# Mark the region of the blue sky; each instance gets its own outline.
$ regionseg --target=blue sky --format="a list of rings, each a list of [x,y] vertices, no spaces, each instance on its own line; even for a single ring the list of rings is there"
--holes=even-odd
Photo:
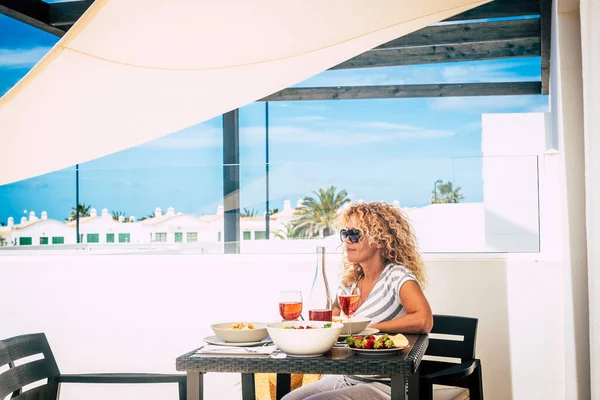
[[[348,190],[353,199],[399,201],[404,206],[421,206],[427,204],[435,180],[452,181],[463,189],[466,201],[482,201],[481,155],[481,113],[546,111],[548,102],[546,96],[504,96],[498,97],[369,100],[270,103],[270,179],[271,207],[281,207],[284,198],[295,201],[320,187],[333,185]],[[155,207],[172,207],[185,213],[213,214],[222,200],[222,156],[221,121],[220,117],[134,148],[80,165],[80,201],[99,209],[120,210],[137,217],[151,213]],[[321,86],[522,81],[539,80],[540,58],[507,60],[337,71],[326,71],[296,86]],[[64,170],[0,187],[0,221],[6,221],[9,215],[19,219],[25,211],[48,212],[50,218],[64,219],[75,202],[74,167]],[[264,211],[265,191],[265,104],[256,102],[240,109],[241,205]],[[56,37],[4,16],[0,15],[0,96],[17,83],[56,42]],[[16,148],[2,151],[22,151]]]

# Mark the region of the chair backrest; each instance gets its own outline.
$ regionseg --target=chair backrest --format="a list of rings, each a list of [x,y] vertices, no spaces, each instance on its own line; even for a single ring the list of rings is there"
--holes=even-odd
[[[13,393],[11,400],[56,399],[58,394],[58,384],[55,379],[60,373],[46,337],[43,333],[18,336],[0,341],[0,367],[8,365],[8,370],[0,373],[0,399],[4,399],[9,394]],[[44,379],[48,379],[47,383],[23,392],[22,387]],[[40,354],[42,354],[43,358],[27,362],[24,358]]]
[[[435,338],[430,337],[428,347],[425,354],[430,356],[434,356],[456,358],[460,358],[462,362],[475,359],[475,351],[478,320],[474,318],[444,315],[434,315],[434,323],[431,333],[436,334],[463,336],[462,340],[459,339]]]

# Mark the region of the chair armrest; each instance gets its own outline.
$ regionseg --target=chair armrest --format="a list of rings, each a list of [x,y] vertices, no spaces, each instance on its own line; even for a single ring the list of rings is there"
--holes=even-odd
[[[55,380],[60,383],[105,383],[120,384],[143,383],[170,383],[174,382],[181,383],[185,383],[187,378],[185,374],[164,374],[142,373],[98,373],[96,374],[60,374]]]
[[[434,384],[438,379],[451,380],[455,380],[464,378],[472,374],[475,368],[479,366],[479,360],[476,359],[461,363],[427,375],[421,375],[421,379],[427,380]]]

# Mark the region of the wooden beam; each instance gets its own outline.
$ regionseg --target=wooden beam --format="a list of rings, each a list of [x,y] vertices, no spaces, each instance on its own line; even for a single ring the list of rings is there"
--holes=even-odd
[[[41,0],[0,0],[0,13],[17,20],[47,32],[59,36],[64,35],[64,31],[49,24],[49,8],[48,4]]]
[[[288,88],[264,98],[259,101],[290,101],[313,100],[334,100],[367,99],[412,98],[440,97],[481,96],[524,95],[541,94],[541,82],[536,81],[532,82],[505,82],[483,83],[447,84],[392,85],[369,86],[326,87]]]
[[[450,18],[444,21],[454,21],[471,20],[508,17],[530,15],[538,15],[540,10],[540,0],[496,0],[475,8]]]
[[[375,48],[376,49],[389,49],[402,47],[442,45],[450,44],[480,42],[490,42],[502,40],[507,40],[540,37],[540,22],[539,18],[531,18],[533,19],[511,20],[489,22],[467,23],[440,25],[430,26],[405,36],[393,40]]]
[[[95,0],[80,0],[78,1],[73,1],[54,3],[49,4],[49,23],[54,26],[64,26],[68,27],[72,26],[91,5]]]
[[[552,2],[553,0],[542,0],[541,3],[540,13],[541,29],[541,68],[542,90],[542,94],[548,95],[550,90],[550,67],[551,45]]]
[[[540,38],[525,38],[519,39],[493,42],[471,43],[439,46],[411,47],[368,51],[331,68],[332,70],[362,68],[383,67],[408,65],[442,63],[481,60],[488,60],[512,57],[527,57],[540,55]]]

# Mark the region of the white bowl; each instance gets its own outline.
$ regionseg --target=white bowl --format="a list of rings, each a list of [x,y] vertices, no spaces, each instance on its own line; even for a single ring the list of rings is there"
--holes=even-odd
[[[288,321],[286,322],[278,322],[267,325],[267,330],[275,345],[281,350],[291,356],[304,357],[312,357],[319,356],[331,349],[336,342],[344,324],[334,322],[330,323],[332,327],[324,328],[322,327],[329,322],[317,321]],[[297,329],[283,328],[286,326],[291,326],[295,327],[302,326],[310,326],[316,328],[310,329]]]
[[[338,317],[333,318],[338,321],[342,320],[343,325],[344,325],[341,331],[341,335],[354,335],[359,333],[366,329],[371,322],[370,318],[357,317],[353,317],[348,320],[344,318]]]
[[[258,342],[266,338],[268,334],[265,323],[257,322],[244,322],[244,323],[253,325],[254,329],[232,329],[231,326],[240,322],[226,322],[211,325],[212,330],[214,331],[215,335],[226,342],[238,343],[247,342]]]

